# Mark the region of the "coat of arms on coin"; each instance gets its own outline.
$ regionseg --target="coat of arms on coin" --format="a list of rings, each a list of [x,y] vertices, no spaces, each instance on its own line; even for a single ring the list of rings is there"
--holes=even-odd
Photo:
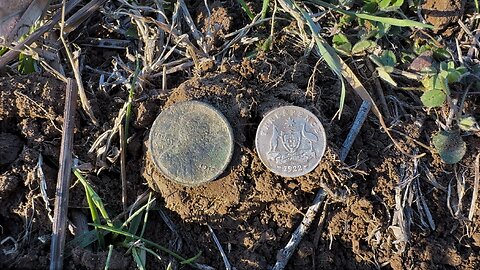
[[[233,132],[225,117],[216,109],[205,103],[197,101],[187,101],[172,106],[161,112],[155,121],[151,129],[149,139],[149,149],[153,162],[162,174],[171,180],[186,186],[195,186],[215,179],[223,172],[229,163],[233,152]]]
[[[316,116],[309,111],[300,107],[294,106],[283,106],[273,110],[266,115],[261,122],[257,130],[255,144],[260,159],[269,170],[276,174],[287,177],[296,177],[306,174],[314,169],[319,163],[326,149],[326,137],[324,129],[321,123]]]

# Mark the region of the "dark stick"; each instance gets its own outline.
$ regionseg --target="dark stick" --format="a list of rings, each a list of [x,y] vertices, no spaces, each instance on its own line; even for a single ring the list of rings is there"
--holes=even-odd
[[[379,78],[374,75],[372,75],[374,80],[375,88],[377,94],[381,105],[382,105],[383,112],[387,119],[390,119],[391,117],[389,112],[387,103],[385,98],[384,93],[381,82],[380,82]],[[367,58],[365,62],[366,62],[367,67],[370,71],[372,74],[376,71],[373,65],[369,59]]]
[[[65,33],[69,33],[73,31],[83,22],[97,10],[107,1],[105,0],[92,0],[71,16],[65,23],[65,27],[64,31]]]
[[[73,143],[73,133],[75,114],[77,102],[77,89],[72,78],[67,79],[64,115],[63,132],[61,144],[61,149],[59,163],[59,169],[56,190],[53,225],[52,230],[51,255],[50,270],[63,269],[63,263],[64,249],[65,243],[68,203],[70,182],[71,178]]]

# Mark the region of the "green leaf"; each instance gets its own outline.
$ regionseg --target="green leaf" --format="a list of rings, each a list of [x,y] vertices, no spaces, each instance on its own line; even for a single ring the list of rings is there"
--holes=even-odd
[[[264,19],[266,16],[268,11],[269,3],[271,1],[267,0],[263,0],[261,15],[261,19]]]
[[[394,86],[397,86],[396,82],[392,79],[389,73],[382,67],[378,67],[377,70],[379,77],[390,84]]]
[[[96,194],[78,169],[73,169],[74,174],[75,174],[84,187],[86,197],[88,206],[91,214],[92,219],[94,223],[100,225],[101,223],[97,208],[95,205],[94,193]],[[100,247],[104,248],[105,244],[105,242],[104,238],[102,234],[97,232],[97,236]]]
[[[460,129],[461,129],[464,131],[477,131],[479,130],[479,126],[475,118],[471,116],[467,117],[464,117],[460,119],[459,124]]]
[[[421,97],[421,100],[424,105],[425,106],[431,108],[437,107],[441,107],[444,103],[446,99],[446,95],[444,91],[436,89],[432,90],[429,90],[425,92],[424,93]]]
[[[108,270],[110,265],[111,258],[113,251],[113,245],[109,245],[109,250],[106,261],[104,270]]]
[[[332,38],[333,47],[340,52],[346,55],[350,55],[352,48],[352,46],[350,42],[346,36],[344,34],[340,33],[339,33]]]
[[[242,8],[245,12],[251,21],[252,20],[253,20],[255,16],[253,14],[250,9],[247,5],[244,0],[237,0],[238,3]]]
[[[456,70],[453,70],[448,73],[446,78],[449,84],[450,83],[459,82],[461,78],[462,74]]]
[[[364,13],[349,11],[339,8],[332,4],[319,0],[309,0],[309,2],[325,7],[329,8],[340,13],[356,17],[362,19],[380,22],[386,24],[403,27],[408,27],[427,28],[432,29],[435,27],[428,24],[424,24],[416,21],[405,19],[400,19],[388,17],[382,17],[368,14]]]
[[[395,54],[390,50],[386,50],[384,51],[383,51],[380,57],[380,60],[383,66],[389,66],[393,67],[396,65],[397,61]]]
[[[434,80],[433,89],[446,91],[444,92],[448,93],[449,92],[448,83],[447,85],[447,80],[446,76],[448,76],[448,73],[446,73],[440,72],[437,76],[433,76]]]
[[[94,226],[98,229],[101,229],[106,231],[111,232],[129,237],[142,242],[147,245],[149,245],[158,249],[172,256],[182,262],[188,261],[188,265],[192,263],[191,262],[176,253],[165,247],[156,243],[141,237],[134,235],[130,233],[114,227],[107,226],[95,224],[89,224],[93,226]]]
[[[301,13],[303,18],[306,20],[309,27],[312,33],[312,37],[314,38],[318,50],[320,54],[334,74],[337,76],[341,83],[341,88],[340,101],[338,113],[339,119],[342,113],[345,100],[346,93],[346,89],[345,82],[342,75],[342,68],[340,58],[333,47],[330,46],[320,35],[320,31],[319,27],[305,10],[301,8],[293,2],[292,3],[296,9]]]
[[[99,241],[99,232],[95,229],[90,231],[89,231],[77,236],[73,239],[67,243],[66,242],[67,258],[70,254],[71,256],[70,251],[77,247],[85,248],[90,245],[96,241]],[[105,233],[102,233],[103,237]]]
[[[450,164],[454,164],[460,161],[463,157],[466,151],[466,144],[461,137],[459,132],[453,131],[441,131],[432,137],[432,141],[435,148],[439,153],[441,158],[445,163]]]
[[[378,4],[379,8],[384,9],[390,6],[391,0],[381,0]]]
[[[425,91],[434,90],[435,82],[437,74],[433,76],[428,76],[423,78],[421,82],[424,87],[427,90]]]
[[[145,256],[141,255],[138,251],[137,248],[132,248],[132,254],[134,258],[134,262],[135,261],[138,268],[138,269],[143,270],[145,270]],[[144,250],[143,253],[145,253]]]
[[[81,174],[79,170],[75,169],[74,168],[74,173],[80,181],[84,187],[87,195],[87,199],[90,199],[93,204],[100,212],[102,216],[106,221],[109,226],[113,226],[113,225],[104,206],[102,199],[100,197],[94,190],[91,186]]]
[[[403,5],[404,1],[405,0],[393,0],[392,3],[393,6],[397,7],[401,7]]]
[[[201,250],[200,252],[195,255],[195,256],[180,262],[180,264],[185,265],[185,264],[189,264],[193,262],[199,258],[202,254]]]
[[[136,27],[131,26],[131,27],[128,28],[125,32],[125,36],[128,38],[134,39],[138,39],[139,37],[138,32]]]
[[[361,40],[354,45],[351,51],[353,55],[358,54],[362,52],[375,46],[376,46],[376,42],[369,40]]]
[[[17,68],[20,73],[24,75],[29,74],[36,72],[36,66],[37,64],[35,60],[30,56],[20,53],[19,58],[19,63],[18,68]]]
[[[396,10],[402,5],[404,1],[402,0],[381,0],[379,4],[379,8],[384,11],[391,11]]]

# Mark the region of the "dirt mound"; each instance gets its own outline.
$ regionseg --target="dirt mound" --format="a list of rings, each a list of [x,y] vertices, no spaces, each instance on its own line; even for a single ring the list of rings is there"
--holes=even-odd
[[[426,0],[422,6],[423,13],[427,22],[431,24],[435,27],[437,31],[445,29],[448,25],[455,22],[463,15],[465,6],[466,0]]]

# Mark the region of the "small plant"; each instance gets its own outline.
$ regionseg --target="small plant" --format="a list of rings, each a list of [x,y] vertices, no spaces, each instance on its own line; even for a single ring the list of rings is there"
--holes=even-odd
[[[153,249],[156,249],[170,255],[179,260],[182,265],[189,265],[196,268],[194,261],[201,255],[201,252],[191,258],[187,259],[165,247],[143,238],[148,220],[148,214],[151,207],[155,201],[150,193],[147,203],[141,207],[132,214],[121,224],[115,223],[110,219],[108,214],[100,197],[78,169],[73,169],[74,174],[84,187],[87,201],[93,223],[89,224],[94,227],[94,229],[76,237],[67,244],[67,251],[77,247],[85,248],[97,242],[96,250],[105,250],[108,243],[109,255],[111,258],[113,247],[118,247],[127,248],[132,255],[138,269],[145,269],[147,253],[152,255],[157,259],[162,260],[161,256]],[[108,269],[108,262],[105,268]],[[105,236],[112,234],[108,238]]]
[[[468,72],[466,68],[462,66],[460,67],[455,67],[454,61],[447,62],[442,62],[440,65],[440,70],[437,72],[433,69],[431,73],[426,76],[422,81],[423,86],[425,91],[421,97],[421,100],[424,105],[429,108],[441,107],[445,102],[447,98],[450,94],[449,84],[459,82]]]
[[[397,60],[395,55],[392,51],[388,50],[384,50],[380,56],[370,55],[370,59],[378,66],[376,69],[380,78],[392,85],[397,87],[397,84],[392,78],[390,75],[394,70],[395,65],[397,64]]]
[[[458,162],[462,159],[466,152],[466,144],[461,137],[460,132],[456,131],[444,131],[439,132],[432,137],[432,141],[435,148],[438,151],[441,158],[445,163],[449,164],[453,164]]]
[[[356,56],[361,54],[367,50],[373,48],[377,45],[376,42],[369,40],[361,40],[356,43],[352,46],[352,45],[345,34],[339,33],[332,38],[332,43],[334,48],[340,53],[347,56]]]
[[[362,10],[369,12],[370,13],[374,13],[377,11],[385,11],[385,12],[398,10],[403,4],[405,0],[367,0],[363,2],[365,3]]]

